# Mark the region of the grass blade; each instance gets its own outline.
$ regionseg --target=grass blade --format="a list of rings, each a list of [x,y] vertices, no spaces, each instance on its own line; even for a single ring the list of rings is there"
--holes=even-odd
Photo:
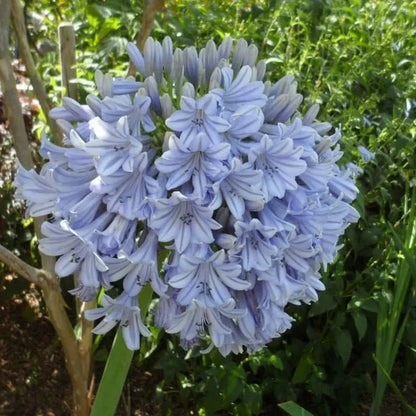
[[[397,247],[403,254],[407,262],[410,269],[412,275],[416,283],[416,261],[414,256],[409,249],[406,249],[400,238],[396,232],[391,224],[389,224],[390,228],[392,232],[393,238]]]
[[[373,358],[377,365],[378,369],[382,372],[388,383],[394,392],[398,397],[402,403],[406,408],[409,412],[411,414],[416,416],[416,409],[410,405],[408,404],[397,385],[395,383],[392,379],[389,374],[379,361],[375,355],[373,353]]]

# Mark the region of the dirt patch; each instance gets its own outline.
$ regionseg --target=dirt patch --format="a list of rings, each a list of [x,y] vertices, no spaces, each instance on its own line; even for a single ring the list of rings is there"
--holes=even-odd
[[[50,323],[41,311],[38,292],[34,289],[1,302],[0,311],[0,415],[36,416],[64,416],[71,415],[71,387],[65,367],[63,356],[59,342]]]

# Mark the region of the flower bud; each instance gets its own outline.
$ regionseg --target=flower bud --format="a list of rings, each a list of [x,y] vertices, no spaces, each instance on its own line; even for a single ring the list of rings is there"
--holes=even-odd
[[[246,55],[244,57],[243,61],[243,65],[248,65],[252,68],[255,64],[258,56],[258,49],[256,45],[252,44],[250,45],[249,45],[246,51]]]
[[[162,111],[160,101],[157,82],[153,76],[150,76],[146,78],[144,82],[144,86],[147,92],[147,95],[151,98],[152,102],[151,103],[151,107],[157,114],[161,115]]]
[[[198,86],[198,55],[195,47],[189,47],[184,50],[184,63],[185,75],[192,84],[196,87]]]
[[[218,58],[227,60],[229,59],[233,43],[233,39],[229,36],[227,36],[223,41],[219,47],[218,50]]]
[[[163,39],[162,43],[163,55],[163,67],[165,72],[169,74],[171,73],[173,60],[173,47],[171,38],[167,36]]]
[[[137,47],[136,45],[131,42],[130,41],[127,45],[127,51],[129,55],[130,59],[137,70],[143,75],[145,75],[145,66],[144,59],[141,53]]]
[[[166,92],[165,94],[163,94],[160,100],[161,105],[162,113],[163,118],[166,119],[170,117],[174,110],[173,108],[172,101],[170,97]]]
[[[154,57],[155,51],[154,42],[153,38],[149,37],[145,42],[144,51],[145,74],[145,76],[151,76],[154,71]]]
[[[237,73],[243,65],[244,60],[247,53],[248,46],[247,41],[243,39],[239,39],[235,47],[232,62],[232,68],[235,73]]]

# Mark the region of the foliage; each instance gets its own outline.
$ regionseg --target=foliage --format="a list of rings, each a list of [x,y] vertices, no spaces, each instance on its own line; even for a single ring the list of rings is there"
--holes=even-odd
[[[179,47],[196,43],[199,47],[210,38],[219,41],[227,35],[245,38],[261,47],[261,57],[270,57],[268,69],[276,79],[285,73],[293,73],[299,82],[300,91],[310,98],[305,108],[313,102],[321,103],[322,118],[343,126],[345,162],[358,155],[356,148],[360,143],[376,153],[376,161],[367,164],[359,186],[362,193],[356,205],[362,217],[359,225],[348,231],[337,263],[329,268],[325,277],[326,291],[317,303],[311,306],[290,307],[288,312],[298,319],[292,331],[254,355],[223,358],[216,352],[201,356],[195,352],[186,355],[175,342],[160,336],[144,342],[139,357],[143,367],[162,370],[165,378],[157,387],[155,397],[169,414],[172,398],[186,407],[198,410],[200,415],[234,414],[245,415],[276,412],[276,403],[294,400],[315,415],[349,415],[355,413],[363,394],[374,393],[377,367],[372,357],[377,339],[377,315],[381,309],[393,307],[394,290],[404,255],[395,242],[389,223],[393,225],[396,234],[404,239],[409,220],[404,204],[410,200],[416,177],[415,140],[416,64],[412,56],[416,46],[416,3],[412,1],[386,0],[377,2],[354,0],[347,4],[343,0],[281,1],[274,0],[257,2],[241,1],[218,3],[214,9],[210,1],[179,1],[167,3],[167,12],[158,19],[153,35],[160,40],[169,34]],[[40,27],[30,29],[34,42],[55,38],[57,22],[71,18],[77,26],[78,76],[91,80],[95,69],[104,63],[122,75],[126,68],[118,65],[127,61],[122,45],[134,36],[140,22],[141,4],[110,1],[105,2],[76,0],[68,7],[68,2],[58,1],[46,7],[44,2],[26,2],[27,13],[37,12],[45,16]],[[400,378],[416,366],[416,313],[415,290],[411,286],[404,296],[399,317],[399,324],[407,319],[398,356],[399,373],[392,372],[391,377],[400,386]],[[52,52],[39,59],[39,66],[55,102],[59,102],[59,70],[56,66],[57,52]],[[89,83],[83,83],[84,93],[88,92]]]

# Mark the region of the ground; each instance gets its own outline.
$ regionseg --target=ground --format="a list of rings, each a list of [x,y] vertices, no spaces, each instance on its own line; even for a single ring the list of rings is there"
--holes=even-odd
[[[2,335],[0,339],[0,414],[5,415],[62,416],[71,414],[71,388],[66,371],[62,352],[51,325],[47,319],[39,310],[39,294],[34,290],[29,290],[27,294],[17,295],[1,304],[0,309],[0,331]]]

